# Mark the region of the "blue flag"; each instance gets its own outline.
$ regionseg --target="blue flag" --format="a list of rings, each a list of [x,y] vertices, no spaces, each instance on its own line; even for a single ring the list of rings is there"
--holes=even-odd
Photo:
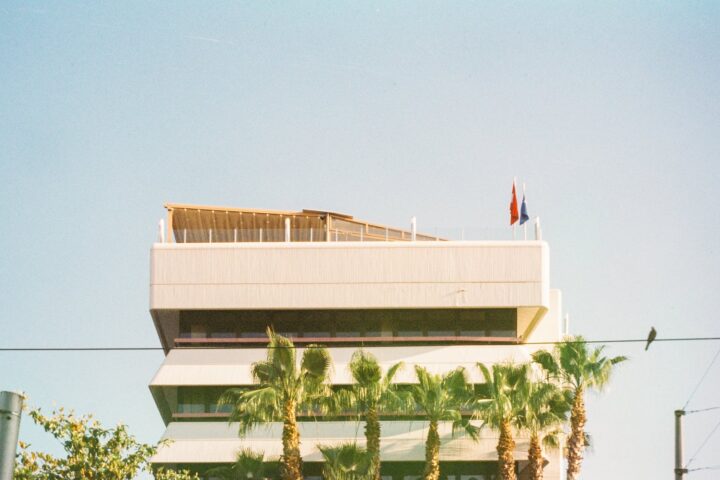
[[[519,224],[521,225],[525,223],[525,222],[529,220],[529,217],[527,212],[527,208],[526,203],[525,196],[523,193],[523,198],[521,208]]]

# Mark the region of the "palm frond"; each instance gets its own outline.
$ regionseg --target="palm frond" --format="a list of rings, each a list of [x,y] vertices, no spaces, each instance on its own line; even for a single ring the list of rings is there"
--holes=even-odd
[[[371,477],[369,470],[370,469],[371,459],[366,450],[353,443],[345,443],[335,446],[317,445],[323,457],[324,463],[322,470],[325,480],[369,480]]]

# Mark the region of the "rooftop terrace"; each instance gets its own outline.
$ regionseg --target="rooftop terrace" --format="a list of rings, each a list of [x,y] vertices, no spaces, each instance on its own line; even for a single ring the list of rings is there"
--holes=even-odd
[[[356,219],[350,215],[333,212],[304,209],[300,211],[283,211],[175,204],[165,204],[168,211],[167,230],[168,239],[177,243],[270,242],[297,241],[310,242],[317,241],[435,241],[441,238]]]
[[[350,215],[328,211],[304,209],[300,211],[283,211],[167,203],[165,207],[167,211],[167,225],[162,220],[159,235],[161,243],[223,243],[246,242],[285,242],[388,241],[392,242],[466,240],[466,232],[464,228],[446,229],[434,229],[432,234],[416,232],[415,221],[411,221],[410,229],[403,229],[357,219]],[[493,229],[468,229],[468,239],[483,240],[513,240],[515,233],[508,227]],[[535,239],[540,239],[539,224],[536,219]],[[528,240],[526,230],[522,235]]]

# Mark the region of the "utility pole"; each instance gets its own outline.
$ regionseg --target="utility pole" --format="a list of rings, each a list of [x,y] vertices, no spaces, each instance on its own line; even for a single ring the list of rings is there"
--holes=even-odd
[[[0,394],[0,480],[12,480],[13,478],[16,452],[19,432],[20,420],[22,409],[23,397],[19,394],[14,392],[2,391]]]
[[[675,480],[683,480],[684,474],[689,473],[687,469],[683,467],[683,455],[682,432],[682,417],[687,413],[683,410],[677,410],[674,412],[675,416],[675,470],[674,468],[675,476]]]

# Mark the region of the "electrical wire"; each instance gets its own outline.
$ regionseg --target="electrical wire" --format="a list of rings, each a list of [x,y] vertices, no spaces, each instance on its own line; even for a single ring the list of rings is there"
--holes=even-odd
[[[720,420],[707,436],[701,444],[700,446],[692,456],[686,465],[686,468],[694,461],[697,456],[702,450],[707,443],[713,435],[720,427]]]
[[[709,411],[716,410],[720,409],[720,406],[714,406],[716,407],[712,407],[701,409],[685,411],[685,414],[690,414],[704,412]]]
[[[0,347],[0,352],[59,352],[74,351],[78,352],[91,351],[163,351],[164,347]],[[507,346],[548,345],[554,345],[566,343],[604,344],[625,343],[645,343],[647,339],[607,339],[605,340],[565,340],[559,341],[537,342],[499,343],[490,343],[490,345]],[[654,340],[654,342],[680,342],[703,341],[719,341],[720,337],[693,337],[659,338]],[[226,349],[226,346],[203,346],[199,347],[173,347],[174,350],[193,349]],[[701,379],[701,383],[707,375],[712,364],[718,358],[717,354]],[[380,344],[376,347],[391,347],[395,348],[399,345],[397,344],[387,345]],[[262,346],[262,348],[286,348],[284,347],[269,347],[268,345],[254,344],[252,346]],[[462,343],[461,338],[457,343]]]
[[[695,394],[707,376],[715,362],[720,355],[720,347],[717,352],[708,366],[704,373],[695,387],[691,393],[687,401],[683,407],[683,411],[687,407]]]
[[[703,470],[720,470],[720,465],[714,465],[716,466],[701,467],[687,470],[688,473],[691,472]]]

